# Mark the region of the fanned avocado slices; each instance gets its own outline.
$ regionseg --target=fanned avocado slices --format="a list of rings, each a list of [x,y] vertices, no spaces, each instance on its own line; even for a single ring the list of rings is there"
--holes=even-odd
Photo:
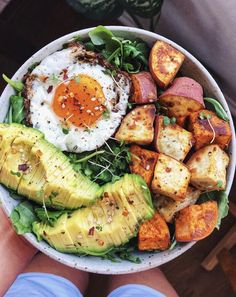
[[[80,209],[68,214],[63,214],[56,222],[53,226],[40,222],[33,223],[33,230],[39,239],[44,239],[53,247],[59,251],[70,253],[84,253],[97,256],[105,254],[115,247],[125,244],[132,238],[136,236],[140,226],[144,221],[152,218],[154,212],[150,192],[145,182],[140,176],[132,174],[127,174],[117,182],[105,184],[102,189],[102,197],[95,202],[92,206]]]
[[[59,208],[74,209],[92,204],[101,194],[101,188],[95,183],[91,181],[81,173],[76,172],[67,157],[53,145],[44,139],[44,135],[36,129],[30,128],[17,124],[0,124],[0,182],[6,186],[16,191],[20,194],[42,205],[46,205],[55,208]]]

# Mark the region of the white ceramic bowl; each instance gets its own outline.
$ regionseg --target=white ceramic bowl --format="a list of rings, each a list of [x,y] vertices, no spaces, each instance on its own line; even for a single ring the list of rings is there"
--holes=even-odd
[[[191,248],[194,242],[192,242],[176,248],[171,251],[166,251],[158,253],[137,253],[142,260],[142,264],[135,264],[125,261],[121,261],[121,263],[115,263],[95,257],[88,256],[88,257],[60,253],[53,249],[45,242],[38,242],[33,234],[28,234],[24,237],[38,249],[49,256],[69,266],[94,273],[111,274],[119,274],[136,272],[149,269],[165,263],[175,258]],[[221,91],[213,78],[200,62],[184,49],[173,42],[157,34],[136,28],[117,26],[110,26],[109,29],[119,36],[139,38],[151,46],[156,40],[162,40],[172,45],[186,56],[185,61],[181,69],[181,73],[186,76],[191,77],[198,81],[204,87],[205,96],[216,98],[220,101],[227,113],[230,119],[231,128],[233,133],[233,138],[229,150],[231,157],[230,165],[228,169],[227,180],[227,193],[229,193],[233,180],[236,162],[235,155],[231,153],[236,151],[235,133],[232,119],[229,108]],[[91,28],[72,33],[62,37],[52,42],[37,52],[22,65],[12,78],[15,79],[22,79],[23,75],[27,72],[28,67],[34,63],[40,61],[48,55],[60,49],[65,42],[77,35],[82,37],[86,37]],[[0,99],[0,123],[4,120],[8,109],[9,101],[9,96],[13,93],[13,89],[7,85]],[[0,195],[5,212],[9,216],[12,210],[17,203],[16,201],[10,198],[7,190],[0,186]]]

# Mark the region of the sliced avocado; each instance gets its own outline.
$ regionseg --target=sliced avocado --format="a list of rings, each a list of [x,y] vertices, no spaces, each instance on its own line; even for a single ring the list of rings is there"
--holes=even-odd
[[[14,140],[19,134],[22,129],[23,126],[18,124],[10,124],[12,125],[4,124],[0,124],[0,172],[1,170],[3,165],[7,156],[7,155],[11,149],[11,145]]]
[[[29,162],[29,157],[30,151],[32,147],[39,139],[45,137],[42,133],[35,129],[22,127],[18,134],[12,142],[11,147],[6,155],[6,157],[0,173],[0,179],[1,183],[14,190],[17,190],[18,186],[23,175],[27,174],[32,170],[32,166]]]
[[[62,252],[73,253],[84,253],[92,255],[103,255],[115,247],[127,243],[131,238],[136,236],[140,225],[146,220],[151,218],[154,214],[154,210],[151,199],[150,193],[145,182],[141,177],[136,175],[127,174],[117,182],[104,185],[103,190],[102,198],[97,200],[96,203],[91,206],[74,211],[62,219],[57,221],[54,226],[50,226],[44,223],[35,222],[33,225],[33,231],[39,238],[43,238],[52,246],[56,249]]]
[[[41,153],[40,162],[44,167],[46,175],[46,182],[43,188],[46,204],[56,208],[62,208],[74,209],[91,204],[101,195],[101,191],[99,185],[91,181],[86,177],[80,173],[74,171],[73,167],[70,163],[69,159],[60,151],[51,144],[44,140],[40,140],[33,148],[31,152],[40,151]]]
[[[76,172],[70,162],[69,158],[54,146],[43,138],[43,134],[36,130],[19,124],[0,124],[0,178],[0,182],[17,191],[21,195],[25,196],[41,204],[56,208],[63,208],[74,209],[92,204],[101,194],[101,189],[99,185],[91,181],[81,173]],[[29,167],[26,171],[25,166]],[[2,166],[4,171],[1,172]]]

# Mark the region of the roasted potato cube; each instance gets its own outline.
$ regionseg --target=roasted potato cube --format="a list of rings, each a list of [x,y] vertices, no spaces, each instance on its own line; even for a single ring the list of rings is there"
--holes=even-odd
[[[186,196],[184,200],[180,201],[175,201],[172,199],[162,195],[156,195],[154,198],[154,204],[158,213],[160,213],[165,220],[166,222],[171,223],[173,220],[175,214],[182,209],[190,205],[191,205],[195,204],[201,193],[201,191],[197,189],[190,187],[188,187]]]
[[[182,163],[170,157],[160,153],[155,168],[154,172],[154,176],[151,187],[154,193],[158,193],[171,198],[175,200],[184,200],[186,196],[188,186],[190,179],[190,173],[187,167]]]
[[[226,149],[231,140],[232,135],[229,123],[218,117],[213,111],[205,110],[201,110],[190,114],[189,119],[189,128],[193,133],[194,137],[196,141],[195,146],[196,150],[200,149],[200,148],[210,144],[215,143],[219,145],[222,149]]]
[[[145,105],[137,107],[127,114],[122,121],[120,126],[116,134],[115,133],[115,138],[120,141],[124,141],[128,143],[135,143],[143,145],[149,144],[153,141],[154,135],[154,130],[153,125],[155,117],[155,113],[156,109],[152,103],[151,105]]]
[[[139,250],[165,250],[169,247],[170,243],[170,235],[168,227],[166,223],[160,214],[156,213],[155,214],[152,219],[143,223],[140,228],[138,235],[138,246]]]
[[[143,178],[149,187],[150,187],[154,172],[154,169],[158,158],[158,154],[155,152],[148,150],[142,148],[137,145],[132,145],[130,148],[131,156],[130,169],[131,173],[138,174],[143,177]]]
[[[217,223],[218,217],[218,207],[216,201],[208,201],[198,205],[191,205],[181,210],[177,216],[175,220],[175,236],[177,241],[182,242],[197,241],[202,239],[206,237],[212,233]]]
[[[213,144],[202,148],[194,153],[191,157],[186,164],[189,169],[191,173],[191,184],[197,188],[204,191],[217,190],[224,190],[226,186],[226,169],[229,163],[229,157],[217,144]]]
[[[154,81],[150,73],[145,71],[143,71],[136,74],[132,74],[131,76],[132,86],[132,95],[129,101],[139,104],[151,103],[157,100],[157,89]]]
[[[169,156],[179,161],[183,161],[190,150],[194,141],[192,134],[178,125],[170,123],[165,124],[165,117],[157,114],[155,121],[155,128],[154,143],[155,149],[159,152]]]
[[[184,60],[185,56],[180,52],[167,43],[159,40],[154,45],[151,50],[151,52],[149,58],[149,67],[152,75],[155,80],[160,87],[165,88],[170,84],[175,77]]]
[[[179,77],[174,80],[172,85],[164,92],[163,92],[159,98],[161,104],[168,108],[168,112],[169,116],[173,116],[177,118],[180,117],[187,117],[193,112],[200,110],[204,108],[203,94],[203,90],[201,85],[193,79],[186,77]]]

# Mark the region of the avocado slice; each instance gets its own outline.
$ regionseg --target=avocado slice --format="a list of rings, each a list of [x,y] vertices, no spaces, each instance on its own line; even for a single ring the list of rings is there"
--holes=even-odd
[[[53,247],[61,252],[74,253],[84,253],[92,255],[104,255],[115,247],[125,244],[132,238],[136,236],[140,225],[146,220],[151,219],[154,213],[150,192],[144,180],[139,176],[132,174],[127,174],[115,183],[109,183],[103,186],[103,191],[101,199],[98,199],[95,204],[88,207],[77,210],[68,215],[64,214],[56,222],[53,227],[41,222],[33,222],[33,230],[37,237],[45,240]]]
[[[43,134],[37,130],[18,124],[0,124],[0,182],[10,188],[14,189],[20,194],[38,203],[59,209],[63,208],[74,209],[92,204],[97,198],[101,196],[101,187],[97,184],[91,181],[81,173],[75,171],[68,157],[59,150],[52,144],[45,140]]]
[[[14,140],[19,134],[22,129],[23,126],[22,125],[14,124],[8,125],[10,124],[0,124],[0,172],[1,170],[3,165],[7,156],[7,155],[11,149],[11,145]]]
[[[32,128],[28,128],[22,127],[10,145],[10,148],[7,153],[5,159],[3,163],[1,172],[0,173],[0,177],[1,183],[14,190],[17,190],[18,186],[23,175],[29,173],[32,169],[28,159],[29,154],[32,147],[39,139],[45,137],[42,133]]]
[[[45,140],[40,140],[33,148],[31,152],[33,154],[39,151],[41,152],[40,161],[41,164],[44,168],[46,179],[46,181],[43,187],[44,197],[46,205],[51,206],[55,208],[61,208],[74,209],[91,204],[101,195],[101,191],[99,185],[91,181],[81,173],[75,172],[75,171],[67,156],[65,155],[54,146]]]

